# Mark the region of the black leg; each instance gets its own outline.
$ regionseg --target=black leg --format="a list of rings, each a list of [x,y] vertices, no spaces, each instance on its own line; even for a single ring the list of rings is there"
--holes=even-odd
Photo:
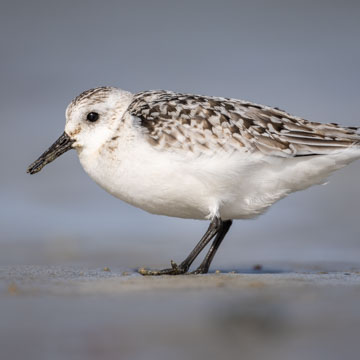
[[[222,241],[230,228],[232,224],[232,220],[229,220],[222,222],[222,225],[217,234],[217,235],[212,244],[204,259],[200,265],[195,271],[191,272],[191,274],[203,274],[208,272],[211,263]]]
[[[188,270],[195,259],[208,243],[210,242],[223,226],[223,221],[219,218],[215,217],[211,222],[206,232],[200,241],[185,260],[179,265],[172,261],[171,262],[171,268],[164,269],[160,270],[147,270],[143,268],[139,269],[139,273],[143,275],[176,275],[185,274]]]

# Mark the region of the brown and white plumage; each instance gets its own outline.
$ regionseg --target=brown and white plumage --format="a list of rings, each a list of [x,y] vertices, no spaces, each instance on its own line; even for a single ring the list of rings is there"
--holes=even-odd
[[[275,202],[292,192],[304,189],[314,184],[320,184],[334,171],[360,157],[360,137],[358,128],[312,122],[290,115],[282,110],[234,99],[175,93],[170,91],[147,91],[134,94],[112,87],[90,89],[76,97],[67,109],[67,122],[65,130],[73,141],[83,167],[95,181],[112,194],[131,204],[153,213],[179,217],[203,219],[218,215],[225,219],[250,218],[259,215]],[[85,118],[91,110],[100,114],[100,119],[96,124],[89,124]]]
[[[127,111],[141,120],[141,125],[148,131],[148,141],[157,148],[164,148],[168,151],[172,149],[180,149],[199,153],[223,150],[231,152],[243,148],[250,152],[259,151],[266,155],[289,157],[326,154],[352,146],[360,141],[359,128],[355,127],[342,127],[336,124],[324,124],[308,121],[291,115],[281,110],[244,101],[234,99],[182,94],[166,91],[145,91],[135,95]]]
[[[208,230],[192,253],[178,266],[173,263],[172,268],[161,271],[143,271],[144,274],[182,274],[187,272],[194,259],[209,241],[214,238],[214,242],[196,273],[206,273],[216,251],[234,219],[252,218],[262,213],[277,201],[292,193],[323,182],[334,171],[360,158],[360,136],[358,127],[342,127],[336,124],[323,124],[298,118],[278,109],[233,99],[174,93],[167,91],[147,91],[135,94],[111,87],[103,87],[86,91],[75,98],[67,108],[65,132],[51,148],[29,167],[28,171],[33,174],[70,148],[76,148],[81,163],[87,173],[103,188],[120,199],[152,213],[170,216],[198,219],[210,219],[211,223]]]

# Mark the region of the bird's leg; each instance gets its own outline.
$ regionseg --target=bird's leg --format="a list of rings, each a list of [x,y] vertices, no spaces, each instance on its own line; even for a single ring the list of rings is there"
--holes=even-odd
[[[204,259],[198,268],[194,271],[189,274],[203,274],[208,272],[211,263],[222,241],[230,228],[232,224],[232,220],[228,220],[223,222],[222,221],[222,225],[217,234],[216,237],[211,245],[211,246]]]
[[[206,232],[202,238],[199,242],[184,261],[179,265],[172,261],[171,262],[171,268],[164,269],[160,270],[147,270],[142,268],[138,270],[140,274],[145,275],[178,275],[185,274],[188,270],[195,259],[204,248],[214,237],[219,231],[222,227],[223,221],[218,217],[214,217],[209,226]]]

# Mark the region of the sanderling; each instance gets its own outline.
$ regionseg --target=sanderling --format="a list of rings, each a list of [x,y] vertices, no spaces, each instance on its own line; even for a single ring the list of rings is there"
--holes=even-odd
[[[323,124],[292,116],[282,110],[235,99],[184,94],[167,91],[146,91],[135,94],[112,87],[98,87],[84,92],[75,98],[66,109],[66,124],[64,134],[27,169],[30,174],[34,174],[63,153],[72,148],[76,149],[83,168],[93,180],[111,194],[128,203],[154,214],[185,218],[210,220],[210,225],[205,234],[186,259],[179,265],[171,261],[171,268],[160,270],[141,270],[142,275],[186,274],[194,260],[209,242],[214,239],[203,261],[193,273],[206,273],[217,250],[234,220],[253,218],[263,213],[274,203],[289,194],[324,182],[330,173],[360,158],[360,135],[358,127],[342,127],[333,123]]]

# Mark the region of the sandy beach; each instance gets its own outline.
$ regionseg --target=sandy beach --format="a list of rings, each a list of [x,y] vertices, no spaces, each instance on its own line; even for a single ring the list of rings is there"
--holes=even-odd
[[[360,326],[360,269],[343,264],[343,271],[328,271],[329,265],[315,271],[311,269],[291,272],[286,271],[273,273],[270,269],[255,270],[249,269],[248,273],[213,273],[206,275],[144,277],[134,271],[117,268],[92,269],[79,267],[43,266],[8,266],[0,268],[0,304],[1,308],[0,345],[4,359],[51,359],[206,359],[232,358],[251,359],[325,359],[356,358],[359,350],[358,333]]]

